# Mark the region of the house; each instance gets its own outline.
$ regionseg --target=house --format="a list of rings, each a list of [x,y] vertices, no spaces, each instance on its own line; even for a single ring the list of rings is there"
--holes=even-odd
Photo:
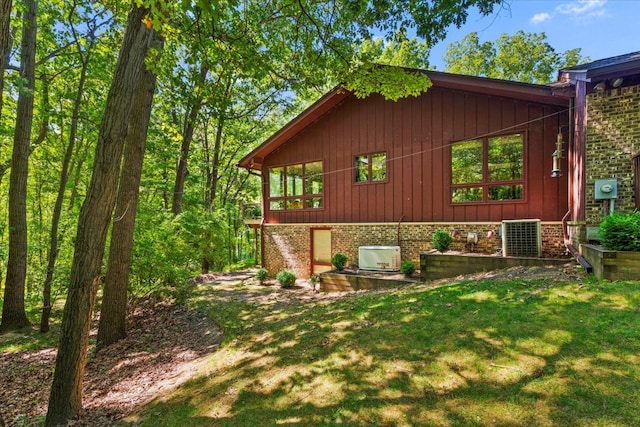
[[[454,249],[493,254],[502,250],[504,224],[535,223],[540,257],[564,257],[578,252],[574,248],[589,237],[587,231],[599,222],[603,200],[594,201],[595,179],[617,180],[617,208],[630,209],[634,202],[631,159],[638,151],[640,127],[639,115],[638,56],[633,54],[560,70],[558,83],[546,86],[427,71],[433,87],[419,96],[390,101],[376,94],[360,99],[340,86],[329,92],[239,161],[239,166],[261,173],[263,186],[262,263],[272,275],[287,267],[302,278],[331,268],[330,259],[335,252],[343,252],[357,265],[359,246],[400,246],[402,259],[418,262],[421,253],[432,248],[432,234],[440,229],[454,234]],[[525,241],[525,251],[536,244]]]
[[[569,152],[569,202],[570,212],[567,231],[575,248],[579,243],[597,239],[597,229],[602,217],[613,210],[630,211],[640,208],[640,52],[634,52],[560,70],[556,87],[574,87],[574,95],[571,100],[572,110],[573,143]]]

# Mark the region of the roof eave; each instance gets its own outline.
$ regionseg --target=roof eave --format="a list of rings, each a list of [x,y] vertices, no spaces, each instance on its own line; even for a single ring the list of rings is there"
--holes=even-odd
[[[281,142],[287,140],[318,119],[328,111],[333,108],[345,99],[353,94],[342,86],[338,86],[327,93],[297,116],[257,147],[249,153],[238,162],[238,166],[250,169],[260,170],[265,157],[272,151],[279,146]]]

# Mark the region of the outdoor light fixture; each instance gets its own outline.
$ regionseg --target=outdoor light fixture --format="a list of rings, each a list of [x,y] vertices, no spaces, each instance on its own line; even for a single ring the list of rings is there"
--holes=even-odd
[[[610,83],[613,88],[617,88],[622,85],[623,81],[623,78],[617,78],[611,81],[610,82]]]
[[[603,91],[606,87],[606,81],[602,81],[598,83],[593,87],[594,90],[599,91]]]
[[[551,176],[553,177],[557,177],[561,176],[560,164],[560,160],[562,157],[562,147],[563,141],[561,133],[558,133],[557,138],[556,145],[556,149],[552,155],[553,161]]]

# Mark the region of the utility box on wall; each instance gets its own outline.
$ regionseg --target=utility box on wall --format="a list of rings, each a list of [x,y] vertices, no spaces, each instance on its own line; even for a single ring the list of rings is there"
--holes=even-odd
[[[597,200],[613,199],[617,198],[617,179],[599,179],[595,181],[595,187],[594,198]]]

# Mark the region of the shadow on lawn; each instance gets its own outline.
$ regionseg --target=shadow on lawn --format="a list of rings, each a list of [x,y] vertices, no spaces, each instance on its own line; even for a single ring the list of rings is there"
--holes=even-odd
[[[341,424],[350,425],[633,425],[640,417],[640,367],[639,292],[636,284],[623,283],[583,284],[556,284],[539,281],[513,281],[506,283],[486,281],[461,283],[435,289],[416,286],[388,292],[353,296],[322,302],[284,301],[280,297],[261,302],[236,297],[247,289],[214,288],[202,303],[227,333],[226,345],[212,358],[209,374],[191,381],[174,394],[150,406],[143,415],[144,425],[224,425],[243,426],[284,424],[303,425]]]

